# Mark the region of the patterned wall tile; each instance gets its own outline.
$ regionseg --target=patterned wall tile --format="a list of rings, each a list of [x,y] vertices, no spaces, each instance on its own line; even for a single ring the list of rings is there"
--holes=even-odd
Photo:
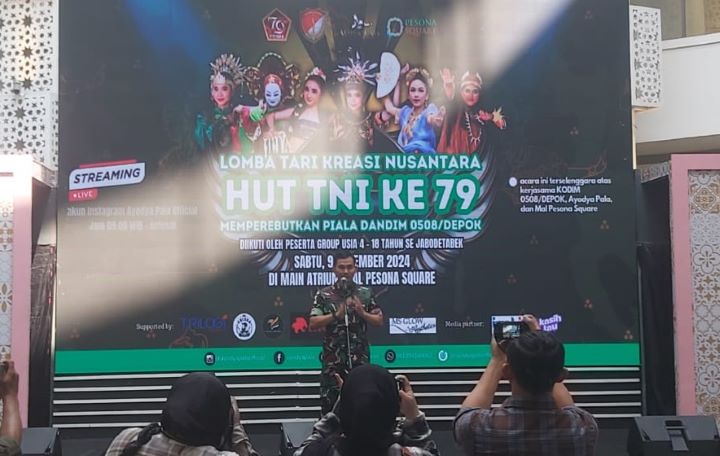
[[[58,0],[1,0],[0,8],[0,154],[32,155],[34,159],[53,171],[57,170],[57,133],[58,67]]]
[[[9,351],[11,343],[11,322],[12,300],[12,258],[13,251],[12,247],[13,237],[13,202],[12,195],[8,192],[0,192],[0,353]],[[14,179],[12,176],[0,177],[0,179],[9,183],[0,182],[0,187],[8,188]]]
[[[692,262],[694,330],[695,353],[696,395],[697,413],[711,415],[720,423],[720,171],[690,171],[689,176],[690,233]]]
[[[631,99],[634,108],[650,108],[660,106],[662,99],[661,47],[662,43],[661,24],[661,10],[657,8],[652,8],[637,6],[630,6],[630,43]]]

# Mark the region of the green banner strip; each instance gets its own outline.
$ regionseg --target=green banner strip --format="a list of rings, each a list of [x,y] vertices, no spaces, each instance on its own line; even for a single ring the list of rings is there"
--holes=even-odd
[[[227,371],[320,369],[319,357],[321,349],[318,345],[297,347],[216,348],[114,350],[60,350],[56,352],[56,374],[89,374],[194,371]],[[485,345],[418,345],[396,346],[371,346],[371,359],[373,363],[392,368],[457,367],[484,367],[489,360],[490,346]],[[639,344],[633,343],[604,344],[565,344],[566,354],[566,366],[574,367],[587,366],[639,366]]]

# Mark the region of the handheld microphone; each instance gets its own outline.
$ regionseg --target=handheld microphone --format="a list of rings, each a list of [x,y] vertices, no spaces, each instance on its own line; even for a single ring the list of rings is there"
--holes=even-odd
[[[346,299],[352,296],[355,290],[355,284],[352,280],[348,280],[346,277],[341,277],[338,281],[337,287],[341,298]],[[346,317],[353,314],[355,310],[350,307],[346,306]]]
[[[339,292],[341,297],[346,298],[351,297],[354,292],[355,286],[354,282],[343,277],[338,280],[337,288]]]

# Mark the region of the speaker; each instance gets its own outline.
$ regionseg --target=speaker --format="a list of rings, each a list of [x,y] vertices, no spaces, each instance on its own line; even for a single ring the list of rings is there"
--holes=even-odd
[[[280,456],[292,456],[295,450],[299,448],[304,440],[312,433],[314,423],[306,422],[287,421],[285,422],[281,422],[281,431]]]
[[[23,430],[21,446],[23,456],[62,456],[60,437],[58,429],[54,428],[27,428]]]
[[[627,449],[630,456],[657,456],[684,455],[701,456],[710,455],[717,456],[720,452],[720,437],[714,417],[710,416],[645,416],[635,418],[628,435]]]

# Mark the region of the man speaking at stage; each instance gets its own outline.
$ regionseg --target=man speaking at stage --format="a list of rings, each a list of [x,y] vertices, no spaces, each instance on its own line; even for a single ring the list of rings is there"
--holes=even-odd
[[[321,289],[316,293],[310,315],[309,324],[312,329],[326,328],[323,341],[322,366],[320,385],[321,406],[323,415],[331,410],[339,394],[339,388],[335,375],[339,374],[343,379],[352,368],[369,362],[369,344],[367,336],[367,325],[382,326],[384,321],[382,311],[377,305],[370,289],[356,284],[353,280],[357,269],[354,254],[347,252],[339,252],[334,255],[333,271],[338,279],[334,285]]]

